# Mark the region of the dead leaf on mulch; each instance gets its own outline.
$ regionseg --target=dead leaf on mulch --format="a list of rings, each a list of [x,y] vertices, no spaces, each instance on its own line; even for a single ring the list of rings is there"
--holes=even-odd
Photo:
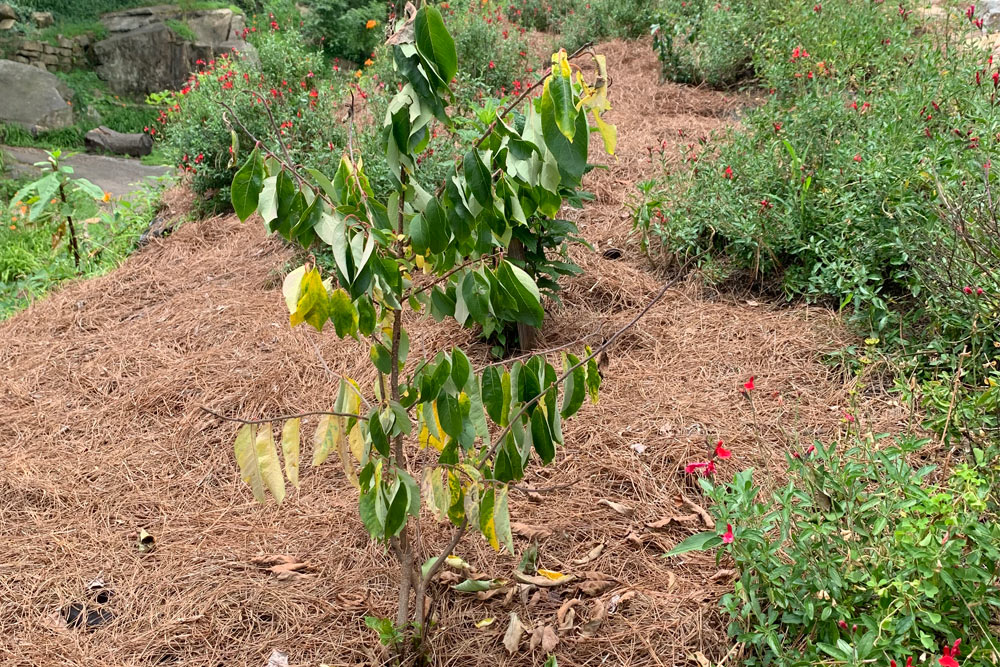
[[[564,585],[572,582],[576,580],[575,575],[569,574],[560,574],[560,576],[553,578],[542,575],[527,575],[523,573],[515,571],[513,577],[518,581],[524,584],[530,584],[542,588],[554,587]]]
[[[341,593],[336,593],[336,599],[343,609],[350,609],[359,610],[367,607],[368,597],[359,594]]]
[[[503,643],[509,654],[513,655],[517,650],[520,641],[525,629],[515,612],[510,612],[509,620],[509,624],[503,639]]]
[[[629,590],[621,594],[612,595],[608,605],[608,613],[611,614],[616,613],[616,611],[636,596],[636,590]],[[672,572],[669,577],[673,577]]]
[[[540,526],[533,526],[518,522],[511,522],[511,528],[512,532],[527,539],[535,541],[544,539],[552,535],[552,530],[548,528]]]
[[[682,504],[699,516],[706,527],[710,529],[715,529],[715,522],[712,516],[703,508],[686,497],[682,495],[677,498]]]
[[[582,580],[577,587],[579,591],[585,595],[592,597],[600,595],[616,586],[618,582],[615,578],[600,572],[594,571],[588,571],[581,575]]]
[[[594,637],[607,617],[607,609],[605,603],[599,598],[595,598],[590,611],[589,620],[580,626],[580,634],[585,637]]]
[[[557,613],[557,622],[559,630],[567,630],[572,629],[576,617],[575,607],[583,602],[578,598],[572,598],[564,602],[560,607]]]
[[[634,509],[626,505],[603,498],[598,501],[597,505],[603,505],[608,507],[620,515],[631,517],[634,513]]]
[[[673,515],[666,517],[654,522],[648,522],[644,525],[649,529],[654,530],[663,529],[673,525],[689,525],[699,520],[698,514],[687,514],[685,515]]]
[[[272,650],[265,667],[289,667],[289,657],[288,653],[274,649]]]
[[[572,564],[577,565],[582,565],[592,561],[600,556],[605,546],[604,543],[600,543],[593,548],[583,557],[571,561]]]
[[[313,565],[307,561],[301,561],[291,556],[273,554],[275,555],[264,555],[253,558],[252,562],[257,565],[263,567],[276,575],[278,581],[294,581],[314,576],[305,572],[313,569]]]
[[[737,576],[738,574],[737,570],[733,569],[721,569],[712,575],[710,578],[711,581],[715,582]]]
[[[545,625],[542,631],[541,642],[542,651],[547,654],[553,652],[559,642],[559,639],[555,631],[551,625]]]

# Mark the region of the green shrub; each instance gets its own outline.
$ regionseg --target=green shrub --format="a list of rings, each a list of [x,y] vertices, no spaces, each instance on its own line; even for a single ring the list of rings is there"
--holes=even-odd
[[[563,17],[571,11],[578,4],[578,0],[510,0],[506,12],[509,19],[529,29],[544,32],[554,31],[558,28]]]
[[[466,9],[450,7],[444,12],[447,27],[454,37],[459,60],[463,65],[461,76],[464,83],[472,83],[486,93],[501,96],[516,89],[515,81],[522,82],[526,75],[527,57],[527,44],[521,30],[504,21],[501,9],[473,2]]]
[[[307,38],[319,45],[329,56],[341,58],[360,63],[368,59],[375,49],[385,39],[386,3],[380,0],[310,0],[307,4],[308,11],[304,17],[303,31]]]
[[[698,84],[706,83],[715,87],[724,87],[740,82],[751,74],[755,40],[759,37],[770,2],[740,0],[723,4],[709,0],[669,0],[663,12],[656,16],[652,29],[655,47],[659,54],[665,77],[678,82]]]
[[[927,441],[905,441],[898,445],[882,446],[872,437],[846,449],[818,444],[787,457],[790,480],[767,499],[752,481],[752,469],[737,473],[730,484],[713,484],[707,476],[700,479],[720,526],[725,526],[728,544],[714,532],[697,535],[680,544],[672,553],[719,545],[732,559],[740,578],[721,602],[731,621],[728,634],[746,647],[744,665],[805,666],[835,661],[839,664],[886,664],[927,653],[939,655],[960,639],[964,665],[994,665],[1000,654],[990,629],[1000,608],[1000,497],[1000,459],[995,451],[976,450],[970,463],[957,465],[941,481],[935,481],[934,466],[914,468],[907,461]]]

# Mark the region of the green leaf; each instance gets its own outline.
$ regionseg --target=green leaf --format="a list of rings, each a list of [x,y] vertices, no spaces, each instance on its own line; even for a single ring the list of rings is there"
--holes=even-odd
[[[451,355],[452,363],[452,367],[451,372],[453,381],[456,387],[461,390],[466,386],[471,373],[471,365],[468,358],[460,348],[454,348]]]
[[[490,285],[488,280],[477,271],[469,271],[463,278],[459,286],[462,300],[470,316],[474,322],[481,323],[485,321],[489,313],[490,301]]]
[[[560,174],[565,181],[564,185],[575,186],[579,184],[587,165],[588,147],[588,128],[585,113],[579,113],[575,115],[575,134],[577,141],[573,142],[566,138],[556,122],[555,111],[551,102],[550,96],[542,96],[540,118],[545,146],[551,153],[554,158]]]
[[[537,327],[541,326],[544,318],[544,312],[541,305],[541,297],[537,286],[532,278],[520,268],[504,259],[496,271],[497,278],[500,283],[514,299],[516,304],[516,320]]]
[[[373,408],[369,415],[368,423],[368,429],[373,448],[381,455],[388,457],[390,453],[390,444],[381,422],[380,416],[377,408]]]
[[[347,292],[342,288],[338,288],[330,295],[329,302],[330,318],[334,325],[338,337],[343,338],[355,335],[359,321],[359,316]]]
[[[467,579],[462,582],[453,586],[452,589],[459,592],[473,593],[490,590],[494,584],[494,580],[481,580]]]
[[[506,416],[506,408],[509,403],[509,386],[505,397],[501,374],[507,374],[496,366],[489,366],[482,371],[482,397],[485,408],[492,421],[501,425]]]
[[[573,101],[573,94],[571,78],[568,73],[564,74],[554,71],[552,75],[545,83],[543,97],[547,97],[548,101],[543,101],[542,105],[551,104],[557,126],[562,133],[569,141],[573,141],[576,128],[576,116],[578,112]],[[552,69],[557,71],[558,65],[554,65]],[[586,140],[586,135],[580,138]]]
[[[457,74],[457,54],[455,44],[445,25],[439,10],[433,6],[424,6],[418,11],[414,21],[414,33],[416,47],[421,56],[433,64],[446,86]]]
[[[455,396],[446,392],[442,392],[438,397],[436,401],[438,411],[438,415],[442,428],[446,434],[457,440],[461,435],[463,428],[462,410],[459,404],[459,399]]]
[[[440,253],[447,247],[450,240],[449,227],[447,222],[447,218],[440,204],[436,198],[431,198],[423,212],[422,216],[426,225],[427,237],[427,246],[432,253]]]
[[[586,365],[586,383],[587,391],[593,403],[597,403],[599,396],[599,390],[602,380],[600,371],[596,359],[590,359]],[[590,348],[588,346],[586,349],[588,356],[591,354]]]
[[[421,255],[427,255],[431,242],[431,234],[428,222],[422,214],[418,214],[409,221],[408,231],[412,247],[415,253]]]
[[[493,201],[492,186],[492,178],[489,170],[481,158],[477,149],[473,148],[466,153],[463,160],[463,171],[470,190],[477,201],[484,207],[491,206]]]
[[[392,367],[392,360],[391,351],[384,345],[380,343],[374,343],[371,348],[370,353],[370,358],[373,363],[380,372],[387,375],[391,373]]]
[[[375,538],[381,537],[384,532],[384,527],[378,516],[376,509],[376,503],[377,497],[381,491],[377,486],[374,490],[362,491],[359,498],[359,513],[363,523],[371,536]]]
[[[263,188],[264,167],[259,150],[256,146],[247,161],[235,174],[231,187],[231,201],[235,211],[242,223],[257,210],[260,194]]]
[[[562,418],[568,418],[575,414],[582,405],[586,394],[586,373],[583,365],[571,372],[564,381],[563,394],[563,402],[561,412]],[[579,359],[571,354],[564,354],[563,361],[564,372],[579,363]]]
[[[260,194],[257,210],[266,225],[268,229],[272,229],[271,222],[277,218],[277,209],[278,205],[276,187],[278,176],[276,175],[263,179],[263,188]]]
[[[554,447],[549,428],[542,410],[535,410],[531,416],[531,434],[534,447],[544,464],[548,464],[554,459],[555,453]]]
[[[722,543],[722,538],[713,532],[701,532],[687,538],[672,549],[665,555],[672,556],[694,551],[703,551],[714,547]]]
[[[296,312],[300,294],[300,290],[307,266],[303,265],[287,274],[283,281],[282,290],[283,296],[290,314]]]
[[[358,330],[364,336],[370,336],[376,327],[376,312],[370,300],[367,296],[363,296],[356,301],[356,305],[358,316]]]

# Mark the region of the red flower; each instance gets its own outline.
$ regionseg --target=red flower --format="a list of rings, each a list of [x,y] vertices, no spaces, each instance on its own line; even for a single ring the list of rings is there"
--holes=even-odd
[[[815,13],[816,12],[819,13],[822,9],[822,5],[820,4],[816,4],[813,9]]]
[[[733,530],[731,524],[727,524],[727,528],[726,532],[721,536],[723,544],[729,544],[733,543],[734,539]]]
[[[983,288],[979,287],[980,288],[976,288],[976,294],[977,296],[981,296],[984,292]]]
[[[495,64],[494,61],[490,60],[488,65],[489,69],[493,69],[495,68]]]
[[[856,162],[861,162],[862,160],[862,158],[860,154],[856,154],[853,159]]]
[[[1000,72],[994,72],[992,76],[993,82],[995,87],[997,87],[1000,83]]]
[[[838,626],[842,629],[846,630],[847,628],[847,622],[842,619],[838,621]]]
[[[974,19],[973,23],[978,29],[982,29],[984,24],[984,18],[980,18],[975,20]]]
[[[963,287],[963,292],[967,295],[971,295],[973,291],[972,287],[967,285],[968,286]]]
[[[777,122],[773,124],[773,125],[775,133],[780,133],[783,125],[781,122]]]
[[[967,9],[965,13],[968,19],[971,21],[974,15],[975,9],[974,5],[970,5]]]
[[[705,462],[696,462],[688,464],[685,468],[685,474],[693,474],[697,472],[710,475],[715,473],[715,465],[713,461],[709,461]]]
[[[749,380],[743,385],[744,391],[749,392],[755,390],[754,377],[755,376],[751,376]]]
[[[732,456],[731,452],[723,447],[723,442],[720,438],[716,445],[715,452],[715,456],[721,459],[728,459]]]
[[[954,657],[952,654],[952,647],[945,647],[943,650],[943,655],[938,660],[939,665],[942,667],[959,667],[959,663],[956,659],[957,655],[957,651],[958,639],[955,645],[956,652]]]
[[[317,98],[318,96],[318,92],[315,88],[309,91],[309,96],[313,98]]]
[[[731,180],[733,177],[733,171],[731,167],[732,166],[727,166],[724,172],[724,177]]]

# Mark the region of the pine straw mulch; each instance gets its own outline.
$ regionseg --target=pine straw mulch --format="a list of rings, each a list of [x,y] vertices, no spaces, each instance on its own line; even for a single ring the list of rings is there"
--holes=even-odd
[[[5,665],[264,665],[273,648],[289,652],[291,665],[380,665],[381,655],[362,617],[392,615],[397,567],[382,547],[370,544],[357,516],[356,494],[333,464],[310,470],[282,507],[256,505],[237,474],[231,451],[235,428],[203,414],[202,405],[248,418],[329,407],[337,384],[315,351],[333,371],[368,380],[367,347],[288,325],[278,285],[293,256],[257,224],[241,225],[229,216],[192,223],[146,248],[108,276],[70,285],[0,326],[0,620],[0,654]],[[849,340],[834,315],[821,309],[748,304],[714,296],[689,283],[674,290],[612,349],[599,404],[587,406],[565,429],[566,444],[551,469],[535,468],[524,484],[534,488],[572,483],[540,498],[512,493],[514,519],[549,534],[540,540],[540,566],[607,579],[575,609],[578,625],[592,614],[597,600],[613,611],[592,638],[575,629],[557,632],[559,665],[677,665],[699,650],[715,662],[731,651],[717,603],[732,581],[709,554],[666,560],[660,554],[699,527],[687,522],[654,531],[644,524],[691,511],[677,504],[680,494],[701,502],[682,466],[707,454],[718,437],[735,455],[719,467],[721,479],[751,465],[767,487],[781,478],[785,452],[801,440],[840,438],[848,389],[818,357]],[[723,94],[658,83],[656,60],[648,46],[614,42],[602,47],[615,74],[612,101],[621,139],[619,160],[589,178],[598,200],[579,217],[583,234],[600,249],[613,244],[626,252],[614,262],[584,250],[576,254],[587,273],[567,283],[561,308],[551,307],[542,342],[546,347],[606,335],[632,318],[662,283],[642,261],[620,211],[633,182],[651,173],[644,146],[723,126],[742,102]],[[524,599],[447,594],[432,647],[435,665],[540,664],[544,656],[524,642],[512,658],[500,644],[511,610],[529,627],[551,622],[572,586]],[[410,317],[413,357],[461,343],[479,363],[487,362],[487,349],[465,330]],[[481,538],[469,536],[457,552],[481,571],[508,578],[519,557],[493,553]],[[883,397],[869,396],[860,406],[858,420],[874,431],[900,431],[906,412]],[[97,626],[90,631],[65,625],[63,611],[88,605]],[[261,555],[287,556],[307,576],[276,576]],[[427,552],[441,548],[447,533],[427,520],[421,539]],[[740,386],[750,375],[756,376],[758,433]],[[152,552],[136,548],[141,529],[156,539]],[[603,543],[603,552],[587,564],[572,563]],[[495,616],[495,624],[476,630],[475,621]],[[515,537],[518,551],[528,546],[527,538]]]

